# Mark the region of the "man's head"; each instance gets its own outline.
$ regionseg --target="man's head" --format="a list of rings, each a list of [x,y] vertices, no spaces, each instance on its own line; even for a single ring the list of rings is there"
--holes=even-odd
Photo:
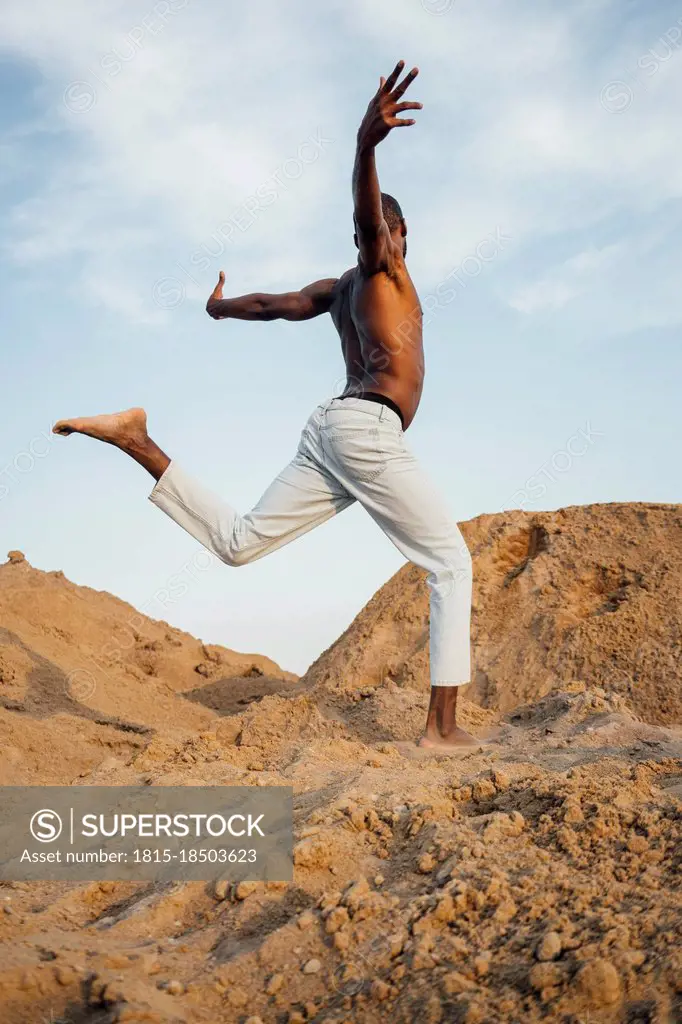
[[[391,233],[400,229],[404,224],[404,217],[400,206],[396,199],[390,195],[382,192],[381,194],[382,208],[382,213]]]
[[[393,239],[398,243],[402,240],[403,256],[406,256],[407,248],[406,236],[407,234],[407,229],[404,217],[400,206],[396,199],[391,195],[381,192],[382,212],[385,221]],[[354,237],[356,246],[358,245],[357,234]]]

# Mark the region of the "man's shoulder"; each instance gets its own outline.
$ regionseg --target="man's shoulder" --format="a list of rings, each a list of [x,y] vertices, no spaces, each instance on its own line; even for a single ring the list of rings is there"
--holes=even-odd
[[[342,274],[339,278],[337,282],[337,286],[341,288],[347,287],[353,278],[358,272],[358,265],[350,268]]]
[[[337,297],[346,292],[350,286],[358,270],[358,267],[352,267],[343,273],[336,281],[334,288],[334,296]]]

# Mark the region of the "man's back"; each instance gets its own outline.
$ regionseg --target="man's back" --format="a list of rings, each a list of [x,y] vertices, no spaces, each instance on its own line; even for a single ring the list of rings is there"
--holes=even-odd
[[[343,395],[358,395],[362,392],[378,392],[392,399],[402,411],[405,429],[412,422],[421,398],[424,374],[421,305],[401,253],[395,251],[390,272],[365,273],[360,265],[346,272],[338,281],[330,311],[341,340],[347,375],[347,384]]]

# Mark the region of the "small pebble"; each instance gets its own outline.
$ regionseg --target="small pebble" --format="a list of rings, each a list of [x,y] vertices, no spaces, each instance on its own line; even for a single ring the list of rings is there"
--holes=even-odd
[[[227,899],[230,891],[230,882],[226,880],[220,880],[216,881],[213,892],[214,899],[221,901]]]
[[[386,1000],[390,993],[390,986],[381,980],[377,979],[372,983],[371,990],[371,994],[372,998],[380,1002]]]
[[[234,988],[229,991],[227,995],[227,999],[230,1005],[239,1008],[246,1006],[249,1000],[249,996],[245,990],[238,988]]]
[[[66,965],[60,965],[55,968],[55,978],[59,984],[66,987],[74,983],[77,979],[76,973],[71,968]]]
[[[574,980],[576,985],[588,999],[593,1007],[597,1008],[614,1004],[619,1000],[621,993],[621,985],[620,978],[613,964],[607,960],[598,958],[586,963],[577,973]]]
[[[418,859],[418,869],[420,873],[429,874],[434,868],[436,863],[434,857],[429,853],[425,853]]]
[[[238,901],[242,901],[254,893],[258,888],[260,884],[256,881],[242,881],[235,887],[234,894],[234,898]]]
[[[268,995],[275,995],[281,988],[284,983],[285,979],[283,974],[278,973],[273,975],[272,975],[266,984],[265,989],[265,993]]]
[[[490,960],[486,957],[481,956],[474,959],[473,964],[477,977],[483,977],[489,972],[490,964]]]
[[[313,958],[305,963],[303,967],[303,974],[316,974],[321,970],[322,966],[320,960]]]
[[[556,959],[562,951],[562,944],[561,939],[558,933],[554,931],[549,931],[544,935],[539,944],[536,951],[536,956],[539,961],[551,961]]]

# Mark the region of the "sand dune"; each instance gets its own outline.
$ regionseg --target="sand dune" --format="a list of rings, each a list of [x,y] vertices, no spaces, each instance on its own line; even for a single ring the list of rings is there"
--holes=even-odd
[[[506,711],[523,701],[538,699],[555,686],[578,679],[626,697],[634,710],[652,722],[682,721],[682,589],[682,507],[675,505],[613,504],[569,508],[531,515],[517,511],[481,516],[460,525],[474,560],[473,641],[475,676],[466,696],[484,707]],[[339,640],[312,665],[304,678],[309,683],[348,687],[378,683],[387,676],[403,686],[423,690],[428,684],[428,598],[423,572],[407,565],[382,587]]]
[[[679,666],[682,509],[678,506],[607,505],[533,515],[507,513],[463,523],[475,565],[474,679],[463,705],[463,725],[495,742],[453,758],[418,756],[411,742],[423,723],[428,698],[424,575],[409,565],[385,585],[340,638],[299,681],[263,656],[238,654],[149,619],[119,600],[33,568],[16,553],[0,570],[0,779],[3,784],[293,784],[295,795],[295,882],[214,887],[209,884],[0,884],[0,1018],[10,1024],[144,1022],[278,1022],[540,1022],[672,1022],[682,1020],[680,853],[682,779]]]

